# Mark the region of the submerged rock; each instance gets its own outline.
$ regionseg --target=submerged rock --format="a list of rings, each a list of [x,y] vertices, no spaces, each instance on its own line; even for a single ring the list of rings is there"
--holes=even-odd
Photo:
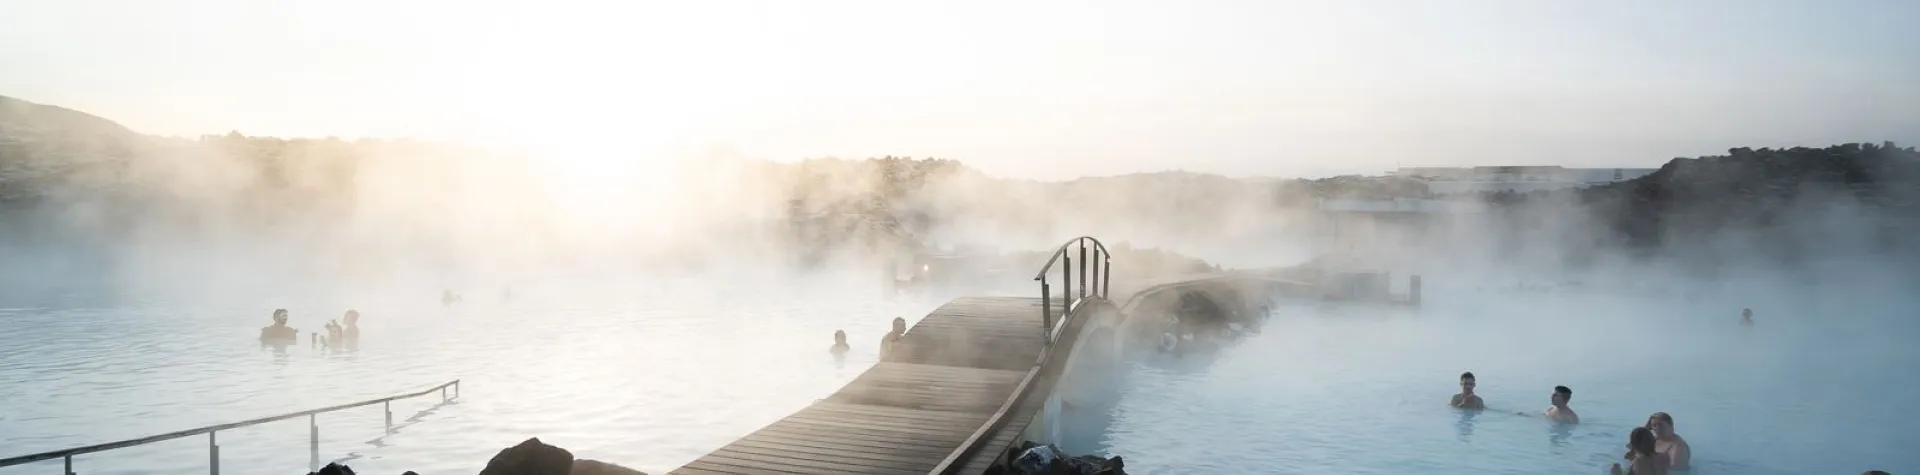
[[[570,475],[647,475],[643,472],[610,463],[585,459],[573,460]]]
[[[537,437],[528,439],[515,446],[504,449],[494,456],[482,470],[479,475],[565,475],[571,472],[574,459],[572,454],[567,450],[542,443]]]
[[[480,475],[647,475],[640,471],[610,463],[587,459],[575,460],[569,451],[543,443],[537,438],[531,438],[517,445],[502,450],[492,458],[482,470]],[[357,475],[348,466],[331,463],[319,470],[307,475]],[[401,475],[419,475],[414,472],[408,471]]]
[[[314,472],[310,472],[309,475],[357,475],[354,471],[347,466],[334,463],[329,464]]]
[[[576,460],[570,451],[543,443],[537,438],[531,438],[515,446],[503,450],[492,459],[479,475],[645,475],[645,473],[615,464],[593,460]]]

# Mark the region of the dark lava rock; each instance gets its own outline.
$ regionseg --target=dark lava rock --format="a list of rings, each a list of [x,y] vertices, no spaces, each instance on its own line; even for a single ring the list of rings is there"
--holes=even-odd
[[[357,475],[354,471],[347,466],[334,463],[330,463],[316,472],[310,472],[309,475]]]
[[[643,472],[614,464],[592,460],[582,459],[573,461],[571,469],[571,475],[647,475]]]
[[[1018,454],[1009,466],[994,466],[987,471],[991,474],[1014,475],[1125,475],[1123,458],[1116,456],[1107,459],[1093,455],[1070,456],[1056,446],[1049,444],[1039,444],[1032,441],[1024,441],[1019,447],[1009,447],[1010,453]]]
[[[531,438],[517,445],[503,450],[490,460],[479,475],[567,475],[571,473],[574,460],[572,454],[567,450],[542,443],[538,438]]]

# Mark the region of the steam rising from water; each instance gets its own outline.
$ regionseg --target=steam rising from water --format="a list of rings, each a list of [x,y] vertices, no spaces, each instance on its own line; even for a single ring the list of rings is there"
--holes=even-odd
[[[1432,227],[1376,216],[1346,218],[1348,226],[1310,208],[1275,206],[1275,187],[1203,175],[1175,173],[1043,183],[995,179],[954,164],[859,161],[759,162],[721,153],[653,163],[614,149],[571,160],[392,142],[281,141],[229,137],[149,144],[127,174],[138,181],[70,182],[44,200],[0,213],[1,307],[98,308],[139,316],[140,335],[192,341],[232,340],[273,308],[290,307],[317,318],[350,308],[432,313],[412,306],[450,288],[476,299],[515,289],[563,289],[575,299],[504,319],[568,320],[566,309],[682,306],[727,324],[662,327],[649,332],[721,332],[807,314],[820,300],[794,297],[785,311],[740,311],[727,301],[829,278],[858,290],[902,242],[979,244],[1006,250],[1046,249],[1075,234],[1173,249],[1231,267],[1286,265],[1326,253],[1344,253],[1373,268],[1426,276],[1436,316],[1383,316],[1361,312],[1268,332],[1283,347],[1260,360],[1290,368],[1274,375],[1244,371],[1252,363],[1226,358],[1217,374],[1243,382],[1231,397],[1184,393],[1152,405],[1191,405],[1222,421],[1245,411],[1306,411],[1328,400],[1299,396],[1303,391],[1393,393],[1420,410],[1444,397],[1453,374],[1469,369],[1544,388],[1590,375],[1574,388],[1620,428],[1671,404],[1703,450],[1747,432],[1727,429],[1756,414],[1787,412],[1782,419],[1819,427],[1870,427],[1871,441],[1841,444],[1782,436],[1768,440],[1850,455],[1865,464],[1917,465],[1877,449],[1917,440],[1912,432],[1890,427],[1863,408],[1913,406],[1851,399],[1846,394],[1899,392],[1869,381],[1917,360],[1898,339],[1913,334],[1910,257],[1861,247],[1883,216],[1827,194],[1807,194],[1781,221],[1787,234],[1827,243],[1796,264],[1775,263],[1755,250],[1783,234],[1727,230],[1632,254],[1615,245],[1598,211],[1568,202],[1538,202],[1492,215],[1443,217]],[[447,352],[521,351],[526,357],[585,362],[631,357],[619,341],[547,339],[539,345],[586,350],[591,356],[526,350],[530,342],[493,336]],[[78,341],[15,330],[17,338],[69,342],[35,351],[107,354],[118,340]],[[782,359],[791,341],[733,341],[744,359]],[[1370,424],[1379,407],[1337,407],[1329,432]],[[1155,452],[1153,441],[1115,443],[1123,454],[1182,461],[1182,454]],[[1755,308],[1762,325],[1750,340],[1731,324],[1742,306]],[[1757,395],[1759,402],[1725,411],[1703,394]],[[433,341],[443,327],[416,323],[395,341]],[[1809,389],[1769,375],[1773,369],[1828,378]],[[1560,287],[1548,296],[1497,292],[1515,284]],[[1285,408],[1248,399],[1272,391],[1292,391]],[[253,162],[257,147],[282,147],[272,167]],[[1575,458],[1611,450],[1609,434],[1593,433],[1597,440]],[[858,314],[881,329],[896,310]],[[1759,456],[1731,455],[1729,466],[1760,466]],[[1803,396],[1821,407],[1766,405]],[[1769,426],[1760,433],[1793,434],[1805,427]],[[525,327],[478,325],[469,335]],[[1338,383],[1322,390],[1291,383],[1318,380]],[[924,232],[898,233],[918,219],[927,222]],[[214,322],[169,312],[218,314]],[[807,327],[825,346],[828,327]],[[1333,451],[1329,459],[1355,459],[1365,454]],[[161,346],[155,352],[189,351],[196,346]],[[806,265],[801,255],[820,255],[821,265]],[[712,362],[696,359],[664,363],[699,366]],[[1505,400],[1536,404],[1517,391]],[[1741,370],[1716,374],[1713,363]],[[1205,376],[1177,381],[1205,386]]]

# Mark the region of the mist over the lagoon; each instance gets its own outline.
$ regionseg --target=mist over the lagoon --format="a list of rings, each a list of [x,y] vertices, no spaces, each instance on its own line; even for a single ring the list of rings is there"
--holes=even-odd
[[[596,275],[796,278],[795,272],[868,272],[911,241],[933,247],[1036,251],[1081,234],[1138,247],[1162,247],[1230,268],[1293,265],[1331,252],[1377,269],[1429,275],[1430,282],[1500,284],[1565,282],[1697,294],[1761,287],[1847,287],[1914,282],[1912,239],[1887,240],[1886,223],[1912,219],[1863,204],[1840,188],[1802,190],[1771,216],[1768,229],[1726,227],[1674,237],[1651,249],[1623,246],[1606,208],[1562,195],[1547,195],[1479,214],[1437,217],[1443,225],[1407,225],[1403,220],[1363,217],[1366,227],[1344,224],[1295,197],[1303,187],[1322,198],[1347,186],[1300,181],[1252,180],[1183,172],[1084,178],[1066,182],[1008,180],[980,173],[957,161],[896,158],[767,162],[714,152],[695,160],[653,161],[595,157],[568,160],[425,143],[278,139],[231,135],[193,140],[135,138],[117,173],[73,174],[28,200],[9,202],[0,216],[0,244],[10,264],[1,277],[15,296],[65,291],[95,294],[185,293],[207,298],[287,287],[322,289],[485,290]],[[1766,247],[1795,241],[1795,259],[1784,260]]]

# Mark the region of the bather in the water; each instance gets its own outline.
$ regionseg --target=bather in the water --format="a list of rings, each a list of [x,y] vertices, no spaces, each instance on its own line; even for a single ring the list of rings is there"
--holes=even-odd
[[[841,330],[836,330],[834,337],[835,342],[830,348],[830,353],[836,357],[843,357],[850,349],[846,339],[846,334]]]
[[[289,317],[287,309],[275,309],[272,315],[273,324],[262,328],[260,334],[260,343],[262,348],[273,347],[283,351],[286,347],[297,343],[297,330],[286,325]]]
[[[1477,385],[1475,376],[1470,372],[1465,372],[1459,376],[1460,393],[1453,396],[1450,401],[1450,406],[1465,409],[1484,409],[1484,400],[1473,391]]]
[[[1550,398],[1552,405],[1544,411],[1545,417],[1556,422],[1567,424],[1576,424],[1580,422],[1576,413],[1568,406],[1571,396],[1571,390],[1565,386],[1556,386]]]
[[[897,343],[902,339],[907,331],[906,321],[901,317],[896,317],[892,322],[892,328],[883,338],[880,345],[880,354],[883,359],[892,351]]]
[[[352,350],[357,349],[360,331],[357,325],[359,314],[356,310],[347,310],[343,317],[344,325],[340,325],[330,321],[327,325],[328,336],[324,343],[330,350]]]
[[[443,306],[450,306],[461,301],[461,297],[457,294],[454,293],[449,290],[443,290],[442,301]]]
[[[1651,430],[1655,437],[1654,453],[1668,459],[1670,470],[1684,470],[1688,468],[1690,461],[1690,448],[1686,441],[1678,435],[1674,428],[1672,416],[1664,412],[1657,412],[1650,415],[1644,427]],[[1637,456],[1636,452],[1630,451],[1625,455],[1630,461]]]
[[[1666,475],[1670,468],[1668,458],[1659,456],[1655,450],[1656,438],[1652,430],[1645,427],[1637,427],[1632,430],[1628,446],[1628,456],[1631,465],[1623,471],[1622,466],[1617,463],[1613,464],[1610,470],[1611,475]]]
[[[1755,323],[1752,318],[1753,311],[1749,308],[1747,308],[1742,310],[1742,316],[1740,324],[1744,326],[1753,326]]]

